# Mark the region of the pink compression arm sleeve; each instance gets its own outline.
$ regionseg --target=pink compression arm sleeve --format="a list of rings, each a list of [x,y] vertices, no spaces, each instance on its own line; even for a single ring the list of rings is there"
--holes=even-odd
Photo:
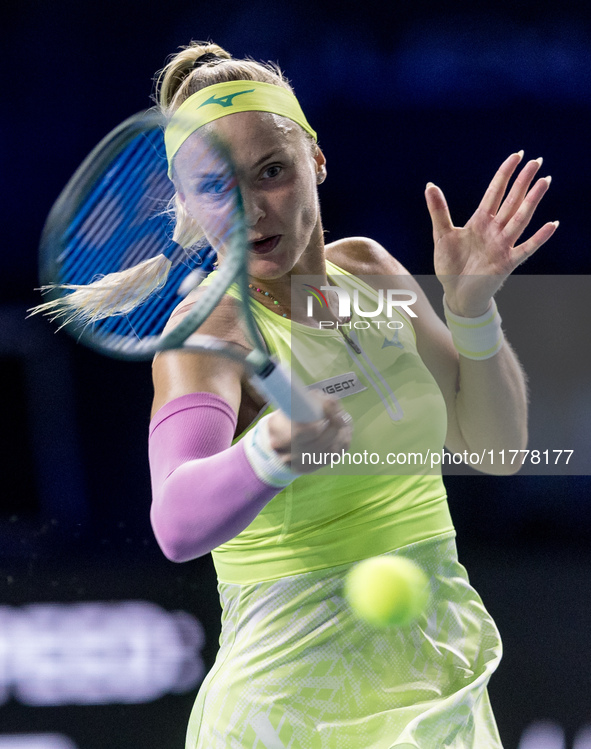
[[[241,442],[231,445],[237,420],[236,415],[227,401],[218,395],[202,392],[181,396],[168,403],[157,412],[150,425],[149,452],[153,498],[151,512],[152,527],[161,548],[169,560],[181,562],[201,556],[234,537],[251,523],[261,510],[281,489],[267,485],[257,477],[248,460]]]

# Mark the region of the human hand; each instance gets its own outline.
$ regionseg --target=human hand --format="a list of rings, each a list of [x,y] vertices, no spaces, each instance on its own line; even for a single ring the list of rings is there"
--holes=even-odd
[[[496,173],[476,211],[463,228],[453,225],[445,197],[441,189],[429,182],[425,194],[433,226],[435,271],[444,288],[447,304],[453,313],[467,317],[476,317],[487,312],[492,298],[510,274],[550,238],[558,226],[558,221],[546,223],[526,241],[516,245],[517,241],[529,224],[537,207],[550,185],[551,177],[540,178],[529,188],[542,163],[542,159],[529,161],[520,172],[507,196],[504,197],[509,182],[523,156],[523,150],[507,158]]]
[[[317,470],[321,465],[302,461],[302,453],[320,454],[329,453],[338,453],[349,448],[352,437],[352,421],[349,414],[343,410],[338,399],[313,390],[309,395],[317,401],[322,411],[322,419],[308,423],[293,422],[281,411],[274,411],[269,418],[268,427],[270,446],[294,472],[306,474]]]

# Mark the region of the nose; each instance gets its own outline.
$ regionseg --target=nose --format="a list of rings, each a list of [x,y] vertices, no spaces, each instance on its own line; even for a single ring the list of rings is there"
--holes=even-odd
[[[255,193],[255,191],[242,188],[241,192],[245,218],[246,223],[249,228],[254,228],[260,219],[264,218],[265,214],[264,206],[261,197]]]

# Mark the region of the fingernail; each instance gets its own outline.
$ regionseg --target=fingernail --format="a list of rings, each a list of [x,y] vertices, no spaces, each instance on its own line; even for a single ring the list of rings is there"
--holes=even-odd
[[[522,159],[524,155],[524,151],[523,149],[518,152],[517,153],[518,157],[519,156],[521,160]]]
[[[547,182],[549,186],[552,180],[552,177],[550,176],[548,176],[544,178]]]
[[[430,182],[428,182],[426,186],[426,190],[427,189],[432,186],[435,186],[434,183]]]
[[[560,223],[558,220],[551,223],[556,227],[557,229]]]
[[[535,161],[539,164],[540,168],[543,163],[543,157],[540,157],[535,160]]]

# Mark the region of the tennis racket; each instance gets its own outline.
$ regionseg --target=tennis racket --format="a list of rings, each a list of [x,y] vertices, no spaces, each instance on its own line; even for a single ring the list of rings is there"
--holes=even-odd
[[[197,214],[184,212],[178,202],[174,213],[175,187],[169,178],[164,142],[165,118],[151,109],[128,118],[97,145],[74,174],[49,212],[40,243],[40,275],[45,301],[32,310],[59,321],[74,338],[107,356],[132,360],[150,360],[156,352],[179,348],[221,355],[243,363],[256,387],[292,420],[306,423],[321,418],[319,405],[310,399],[303,386],[268,354],[251,309],[248,273],[249,246],[240,189],[227,147],[203,128],[192,134],[175,155],[174,168],[183,158],[197,176]],[[241,319],[253,348],[246,356],[243,348],[197,332],[232,283],[238,288]],[[174,328],[164,331],[172,311],[210,272],[218,249],[223,249],[223,262],[207,284],[200,288],[195,304]]]

